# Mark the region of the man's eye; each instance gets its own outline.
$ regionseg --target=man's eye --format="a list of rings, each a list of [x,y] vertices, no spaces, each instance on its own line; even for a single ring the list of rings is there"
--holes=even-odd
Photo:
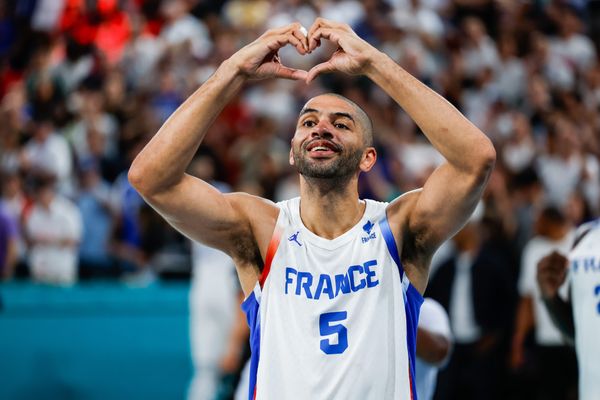
[[[314,121],[310,120],[307,120],[303,122],[303,126],[308,127],[312,127],[316,125]]]
[[[339,123],[334,124],[335,127],[339,129],[348,129],[348,128],[345,124]]]

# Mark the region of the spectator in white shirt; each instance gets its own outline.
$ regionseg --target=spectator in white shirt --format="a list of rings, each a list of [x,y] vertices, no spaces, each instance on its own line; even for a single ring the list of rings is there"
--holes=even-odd
[[[27,143],[24,149],[21,162],[24,169],[33,174],[46,174],[53,175],[57,180],[58,189],[63,193],[68,193],[71,187],[72,169],[72,155],[71,150],[65,138],[56,132],[52,121],[44,118],[40,118],[35,125],[33,136]]]
[[[77,280],[78,248],[82,233],[81,215],[77,207],[69,200],[56,193],[53,178],[47,176],[38,178],[36,184],[35,203],[25,222],[25,231],[30,244],[29,251],[29,262],[31,275],[34,280],[40,282],[63,285],[73,284]]]
[[[557,251],[566,254],[572,246],[574,229],[562,212],[554,207],[546,207],[539,215],[536,222],[536,235],[526,245],[522,254],[521,268],[518,286],[520,297],[515,324],[511,354],[511,366],[516,370],[528,364],[525,342],[530,331],[535,328],[535,346],[532,353],[535,366],[540,380],[536,386],[536,398],[543,399],[567,399],[569,394],[575,392],[577,385],[577,366],[574,350],[567,346],[560,331],[553,324],[549,314],[543,303],[540,290],[536,280],[537,264],[545,256],[553,251]]]

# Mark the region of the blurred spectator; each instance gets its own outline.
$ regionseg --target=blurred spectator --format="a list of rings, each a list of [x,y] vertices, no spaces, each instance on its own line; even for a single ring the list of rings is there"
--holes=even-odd
[[[18,232],[16,222],[5,208],[4,203],[0,200],[0,281],[7,280],[13,276],[15,266],[18,258],[17,239]]]
[[[491,69],[498,63],[498,53],[494,41],[490,38],[482,21],[474,17],[468,17],[463,22],[463,27],[465,40],[462,49],[462,54],[464,66],[465,77],[473,79],[487,69]]]
[[[512,106],[518,106],[521,100],[526,83],[526,67],[524,61],[518,57],[518,45],[514,36],[510,34],[504,34],[498,40],[498,61],[493,66],[494,78],[496,85],[496,89],[501,100]]]
[[[26,245],[23,236],[22,222],[26,211],[31,205],[25,197],[22,187],[21,179],[17,173],[11,171],[2,173],[0,169],[0,207],[6,215],[8,221],[12,224],[12,228],[10,229],[11,235],[15,242],[15,270],[20,265],[25,265],[26,249]]]
[[[199,20],[189,13],[189,2],[181,0],[167,0],[163,2],[162,11],[165,18],[165,23],[160,36],[166,43],[170,47],[175,48],[179,46],[186,46],[185,49],[199,59],[206,58],[212,49],[212,41],[208,34],[208,30],[202,21]]]
[[[54,178],[46,176],[37,178],[35,190],[35,204],[27,217],[25,224],[26,235],[29,243],[29,260],[32,278],[39,282],[64,285],[73,284],[77,280],[78,246],[81,239],[82,224],[80,212],[73,203],[56,192]]]
[[[127,178],[126,170],[117,177],[111,188],[111,204],[116,213],[116,224],[113,239],[112,250],[118,262],[120,271],[135,273],[138,272],[151,273],[148,269],[148,258],[143,249],[143,237],[146,233],[150,234],[155,232],[142,232],[141,212],[144,203],[142,198],[132,187]],[[129,159],[139,152],[143,146],[143,142],[138,142],[129,149],[128,156]]]
[[[579,72],[584,71],[591,67],[597,62],[596,57],[596,52],[594,45],[590,39],[581,33],[583,29],[582,22],[573,7],[567,6],[563,6],[560,10],[560,15],[556,22],[559,24],[559,35],[551,40],[551,51],[558,56],[564,59],[568,64],[572,68]]]
[[[520,173],[532,165],[537,154],[537,149],[536,144],[532,135],[530,123],[526,116],[521,113],[513,113],[510,123],[512,134],[508,139],[504,147],[503,162],[511,173],[516,174]]]
[[[114,213],[111,208],[110,185],[104,181],[100,175],[99,167],[93,158],[80,163],[80,184],[76,202],[81,214],[83,231],[79,248],[79,266],[80,276],[87,277],[116,275],[117,273],[110,251],[110,247],[114,225]]]
[[[51,175],[55,177],[57,181],[58,189],[63,193],[70,193],[72,189],[72,155],[70,147],[64,137],[56,131],[52,121],[46,118],[42,118],[36,121],[32,138],[27,143],[24,148],[21,163],[21,168],[25,169],[28,173],[34,176],[41,175]]]
[[[563,117],[557,117],[550,129],[547,150],[538,157],[536,167],[547,196],[547,200],[552,204],[561,207],[565,205],[569,197],[583,180],[585,168],[598,171],[598,158],[588,158],[581,147],[581,143],[574,124],[570,121]],[[593,199],[594,203],[599,199]]]
[[[104,97],[102,91],[84,89],[78,92],[78,97],[79,109],[77,110],[80,117],[75,120],[64,130],[78,160],[85,160],[93,155],[94,141],[98,142],[100,149],[99,157],[108,159],[117,157],[117,132],[118,126],[115,117],[103,110],[104,106]]]
[[[560,331],[554,326],[542,300],[536,277],[538,262],[546,255],[555,250],[565,254],[572,246],[574,236],[573,224],[565,217],[561,211],[553,207],[549,207],[542,210],[536,221],[536,235],[527,244],[522,253],[521,271],[518,284],[521,298],[518,305],[511,354],[511,367],[516,368],[522,368],[529,361],[526,345],[526,339],[531,330],[535,328],[535,345],[532,356],[537,373],[538,380],[535,384],[536,392],[536,399],[572,399],[576,398],[577,376],[577,366],[573,348],[566,344]]]
[[[236,306],[238,302],[239,284],[237,283],[235,266],[232,260],[225,253],[193,241],[192,246],[192,283],[190,291],[190,333],[192,356],[194,367],[194,376],[188,391],[188,400],[211,400],[215,398],[221,373],[221,360],[225,357],[229,340],[236,316]],[[191,164],[189,170],[190,174],[211,183],[223,192],[230,192],[229,187],[221,182],[215,181],[216,165],[213,154],[207,153],[198,156]],[[241,350],[236,347],[233,351],[234,355],[229,357],[239,356]],[[243,313],[241,319],[245,322]]]
[[[469,222],[453,239],[457,253],[439,267],[430,281],[426,294],[439,302],[448,312],[455,343],[454,349],[447,367],[440,372],[435,399],[501,399],[507,397],[503,387],[504,377],[501,359],[505,353],[512,308],[512,296],[510,276],[507,272],[508,266],[498,262],[499,258],[489,245],[483,241],[480,221],[484,210],[479,206]]]

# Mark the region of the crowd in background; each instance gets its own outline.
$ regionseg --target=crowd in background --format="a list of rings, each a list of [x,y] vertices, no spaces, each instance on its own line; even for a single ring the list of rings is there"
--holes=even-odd
[[[27,277],[42,282],[69,284],[80,278],[110,275],[145,281],[158,275],[181,274],[190,268],[190,245],[149,208],[127,182],[127,171],[131,161],[167,118],[231,54],[269,29],[299,20],[307,29],[318,16],[347,23],[361,36],[450,101],[494,141],[498,157],[474,229],[463,231],[434,261],[430,291],[453,314],[451,303],[471,302],[472,316],[459,316],[476,322],[474,329],[460,330],[456,338],[475,345],[456,356],[475,358],[473,370],[451,380],[466,384],[484,371],[493,382],[479,381],[484,388],[497,387],[504,399],[513,382],[532,382],[537,375],[528,373],[524,331],[512,337],[520,297],[528,293],[521,261],[532,239],[561,240],[575,226],[600,215],[600,1],[572,0],[367,0],[231,0],[227,1],[179,0],[0,0],[0,278]],[[197,155],[190,173],[215,183],[275,200],[290,198],[299,194],[297,174],[288,164],[289,144],[300,108],[313,95],[330,91],[342,94],[362,106],[374,122],[378,165],[360,180],[361,196],[387,201],[422,185],[433,169],[443,161],[404,112],[367,78],[330,74],[312,83],[278,80],[249,83],[216,120]],[[473,299],[452,300],[449,281],[457,284],[462,258],[449,271],[448,260],[465,249],[475,249],[486,269],[473,280]],[[336,50],[324,42],[318,51],[301,57],[291,46],[280,51],[283,64],[308,70]],[[494,361],[511,353],[510,368]],[[513,370],[521,371],[513,380],[507,375]]]

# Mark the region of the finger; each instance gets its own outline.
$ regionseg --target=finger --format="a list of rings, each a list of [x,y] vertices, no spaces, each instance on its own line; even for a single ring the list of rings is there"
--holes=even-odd
[[[340,41],[341,37],[339,32],[334,29],[328,28],[317,28],[309,38],[309,51],[313,50],[320,45],[320,39],[324,38],[334,43],[338,46],[340,46]]]
[[[290,33],[286,33],[269,38],[269,42],[267,43],[267,47],[272,51],[276,51],[285,46],[289,44],[294,45],[301,54],[305,54],[305,51],[303,45],[299,39]]]
[[[309,70],[306,79],[306,83],[308,84],[312,82],[316,77],[317,76],[322,73],[332,72],[336,70],[336,68],[330,63],[332,62],[326,61],[328,62],[321,63],[315,66]]]
[[[306,54],[309,50],[308,44],[308,40],[307,36],[305,36],[301,29],[297,29],[293,31],[292,30],[292,34],[302,45],[302,50],[298,49],[298,51],[302,54]]]
[[[350,29],[349,25],[343,23],[339,23],[334,21],[319,17],[315,21],[311,27],[308,32],[309,39],[318,28],[322,27],[336,29],[344,29],[342,30]]]
[[[307,71],[291,68],[282,65],[281,64],[277,70],[276,69],[275,76],[285,79],[298,80],[306,80],[307,75]]]

